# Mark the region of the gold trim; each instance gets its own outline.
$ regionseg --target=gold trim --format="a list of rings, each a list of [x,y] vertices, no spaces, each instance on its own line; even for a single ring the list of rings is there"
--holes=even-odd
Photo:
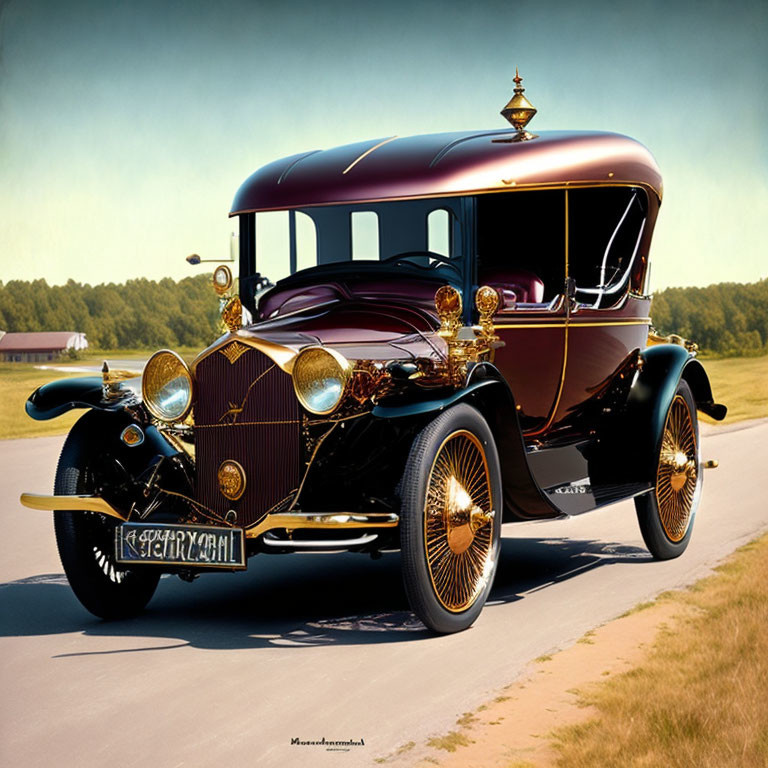
[[[275,363],[260,374],[252,381],[247,390],[244,397],[239,406],[231,401],[229,403],[229,408],[222,414],[217,423],[221,423],[227,416],[231,416],[231,421],[225,423],[229,425],[235,424],[239,415],[244,409],[247,401],[255,385],[263,378],[275,368]]]
[[[266,355],[284,372],[290,374],[295,360],[300,352],[291,347],[279,344],[260,338],[241,335],[236,332],[232,332],[227,334],[199,354],[192,363],[191,368],[193,375],[199,364],[213,353],[230,344],[233,340],[259,351]]]
[[[319,513],[287,512],[268,515],[260,522],[244,531],[245,538],[256,538],[265,532],[277,528],[289,530],[308,529],[332,529],[387,528],[397,527],[400,517],[394,513]],[[98,512],[115,518],[123,522],[127,522],[126,518],[100,497],[76,495],[66,496],[51,496],[23,493],[20,498],[21,504],[30,509],[49,511],[56,510]],[[186,498],[180,494],[165,491],[165,493]]]
[[[399,136],[395,135],[384,140],[375,145],[364,152],[351,163],[342,173],[342,175],[346,175],[351,169],[366,157],[382,146],[398,138]]]
[[[257,538],[267,531],[279,528],[291,531],[302,529],[323,529],[327,530],[342,529],[381,528],[392,528],[397,526],[399,522],[399,515],[392,513],[315,513],[288,512],[269,515],[259,523],[253,527],[244,530],[246,538]]]
[[[512,189],[504,187],[470,189],[453,192],[441,192],[437,191],[426,194],[345,200],[326,201],[319,203],[304,203],[287,206],[278,206],[267,208],[245,209],[230,212],[229,217],[252,213],[332,206],[337,205],[354,205],[395,201],[424,200],[459,197],[487,194],[512,193],[535,190],[558,190],[592,188],[609,187],[625,187],[642,188],[647,191],[653,192],[661,202],[662,193],[650,184],[638,181],[607,181],[596,179],[576,181],[562,181],[542,183],[524,183],[518,184]]]
[[[246,422],[239,422],[208,424],[199,424],[195,425],[195,429],[220,428],[226,428],[236,426],[260,426],[273,425],[296,424],[302,423],[298,420],[293,420],[258,421]]]
[[[231,365],[232,365],[244,354],[249,351],[249,347],[246,346],[237,341],[233,341],[232,343],[218,350],[222,354],[224,355]]]
[[[544,425],[537,429],[524,432],[525,437],[539,435],[546,432],[555,420],[563,392],[568,359],[568,342],[571,306],[571,299],[565,296],[564,339],[564,344],[560,378],[554,404]],[[564,221],[565,225],[564,229],[565,281],[569,280],[569,207],[568,188],[565,192]]]
[[[596,327],[646,325],[650,323],[650,318],[643,319],[608,321],[593,321],[581,322],[577,320],[572,320],[566,321],[569,328]],[[558,319],[548,323],[544,322],[536,323],[527,323],[522,322],[514,324],[494,324],[495,329],[504,329],[509,330],[518,329],[541,328],[566,328],[566,322],[562,320]]]
[[[46,511],[85,511],[102,513],[124,522],[128,519],[119,512],[102,498],[97,496],[75,495],[43,495],[24,493],[20,497],[20,503],[27,508]]]
[[[641,319],[628,321],[615,321],[611,322],[605,321],[585,322],[573,321],[569,321],[569,325],[570,329],[577,328],[612,326],[620,327],[621,326],[648,325],[650,322],[650,318]]]

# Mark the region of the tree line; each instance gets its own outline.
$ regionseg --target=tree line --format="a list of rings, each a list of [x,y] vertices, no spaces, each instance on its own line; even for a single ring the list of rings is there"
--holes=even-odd
[[[176,347],[204,347],[219,335],[218,301],[207,274],[175,281],[169,278],[158,281],[135,279],[122,284],[88,285],[69,280],[65,285],[49,286],[45,280],[0,282],[0,329],[9,332],[66,330],[86,333],[90,346],[101,349]],[[655,294],[651,310],[654,326],[662,333],[675,333],[697,342],[703,351],[718,356],[760,355],[768,353],[768,278],[754,283],[721,283],[702,288],[668,288]]]
[[[0,329],[7,332],[70,331],[85,332],[90,346],[103,349],[176,347],[183,346],[204,347],[217,337],[219,325],[218,298],[212,289],[210,275],[200,275],[176,281],[168,278],[157,281],[140,278],[121,284],[108,283],[93,286],[69,280],[65,285],[49,286],[45,280],[0,282]]]
[[[651,316],[655,327],[662,333],[675,333],[698,343],[701,350],[719,357],[756,356],[768,353],[768,278],[754,283],[719,283],[704,287],[670,288],[657,292],[654,296],[651,308]]]

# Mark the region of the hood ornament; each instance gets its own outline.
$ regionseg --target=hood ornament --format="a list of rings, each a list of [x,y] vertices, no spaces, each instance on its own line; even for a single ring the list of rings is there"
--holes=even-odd
[[[516,73],[513,79],[515,83],[514,94],[512,98],[502,110],[500,114],[515,128],[517,132],[515,136],[505,141],[523,141],[537,138],[537,136],[526,131],[525,128],[537,111],[523,94],[525,90],[521,85],[523,79],[519,75],[517,67],[516,68]]]

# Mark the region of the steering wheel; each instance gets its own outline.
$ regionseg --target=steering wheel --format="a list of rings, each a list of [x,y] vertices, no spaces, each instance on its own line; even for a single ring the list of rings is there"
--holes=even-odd
[[[414,267],[423,271],[431,271],[443,265],[455,270],[459,274],[461,274],[459,268],[450,258],[438,253],[426,250],[415,250],[392,255],[380,261],[380,263],[387,264],[398,264],[403,262],[410,266]],[[422,259],[427,256],[432,262],[426,265],[408,261],[408,259],[417,258]]]

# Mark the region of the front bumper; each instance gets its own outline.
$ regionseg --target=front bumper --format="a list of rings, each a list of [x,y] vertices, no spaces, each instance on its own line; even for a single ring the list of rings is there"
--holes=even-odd
[[[245,538],[256,539],[269,531],[277,529],[289,531],[312,529],[328,531],[358,529],[385,529],[398,527],[399,517],[396,513],[353,513],[349,512],[319,513],[296,511],[270,514],[258,523],[245,530]],[[89,495],[41,495],[24,493],[20,498],[21,504],[32,509],[51,511],[57,510],[98,512],[114,518],[122,522],[127,522],[127,518],[101,497]]]

